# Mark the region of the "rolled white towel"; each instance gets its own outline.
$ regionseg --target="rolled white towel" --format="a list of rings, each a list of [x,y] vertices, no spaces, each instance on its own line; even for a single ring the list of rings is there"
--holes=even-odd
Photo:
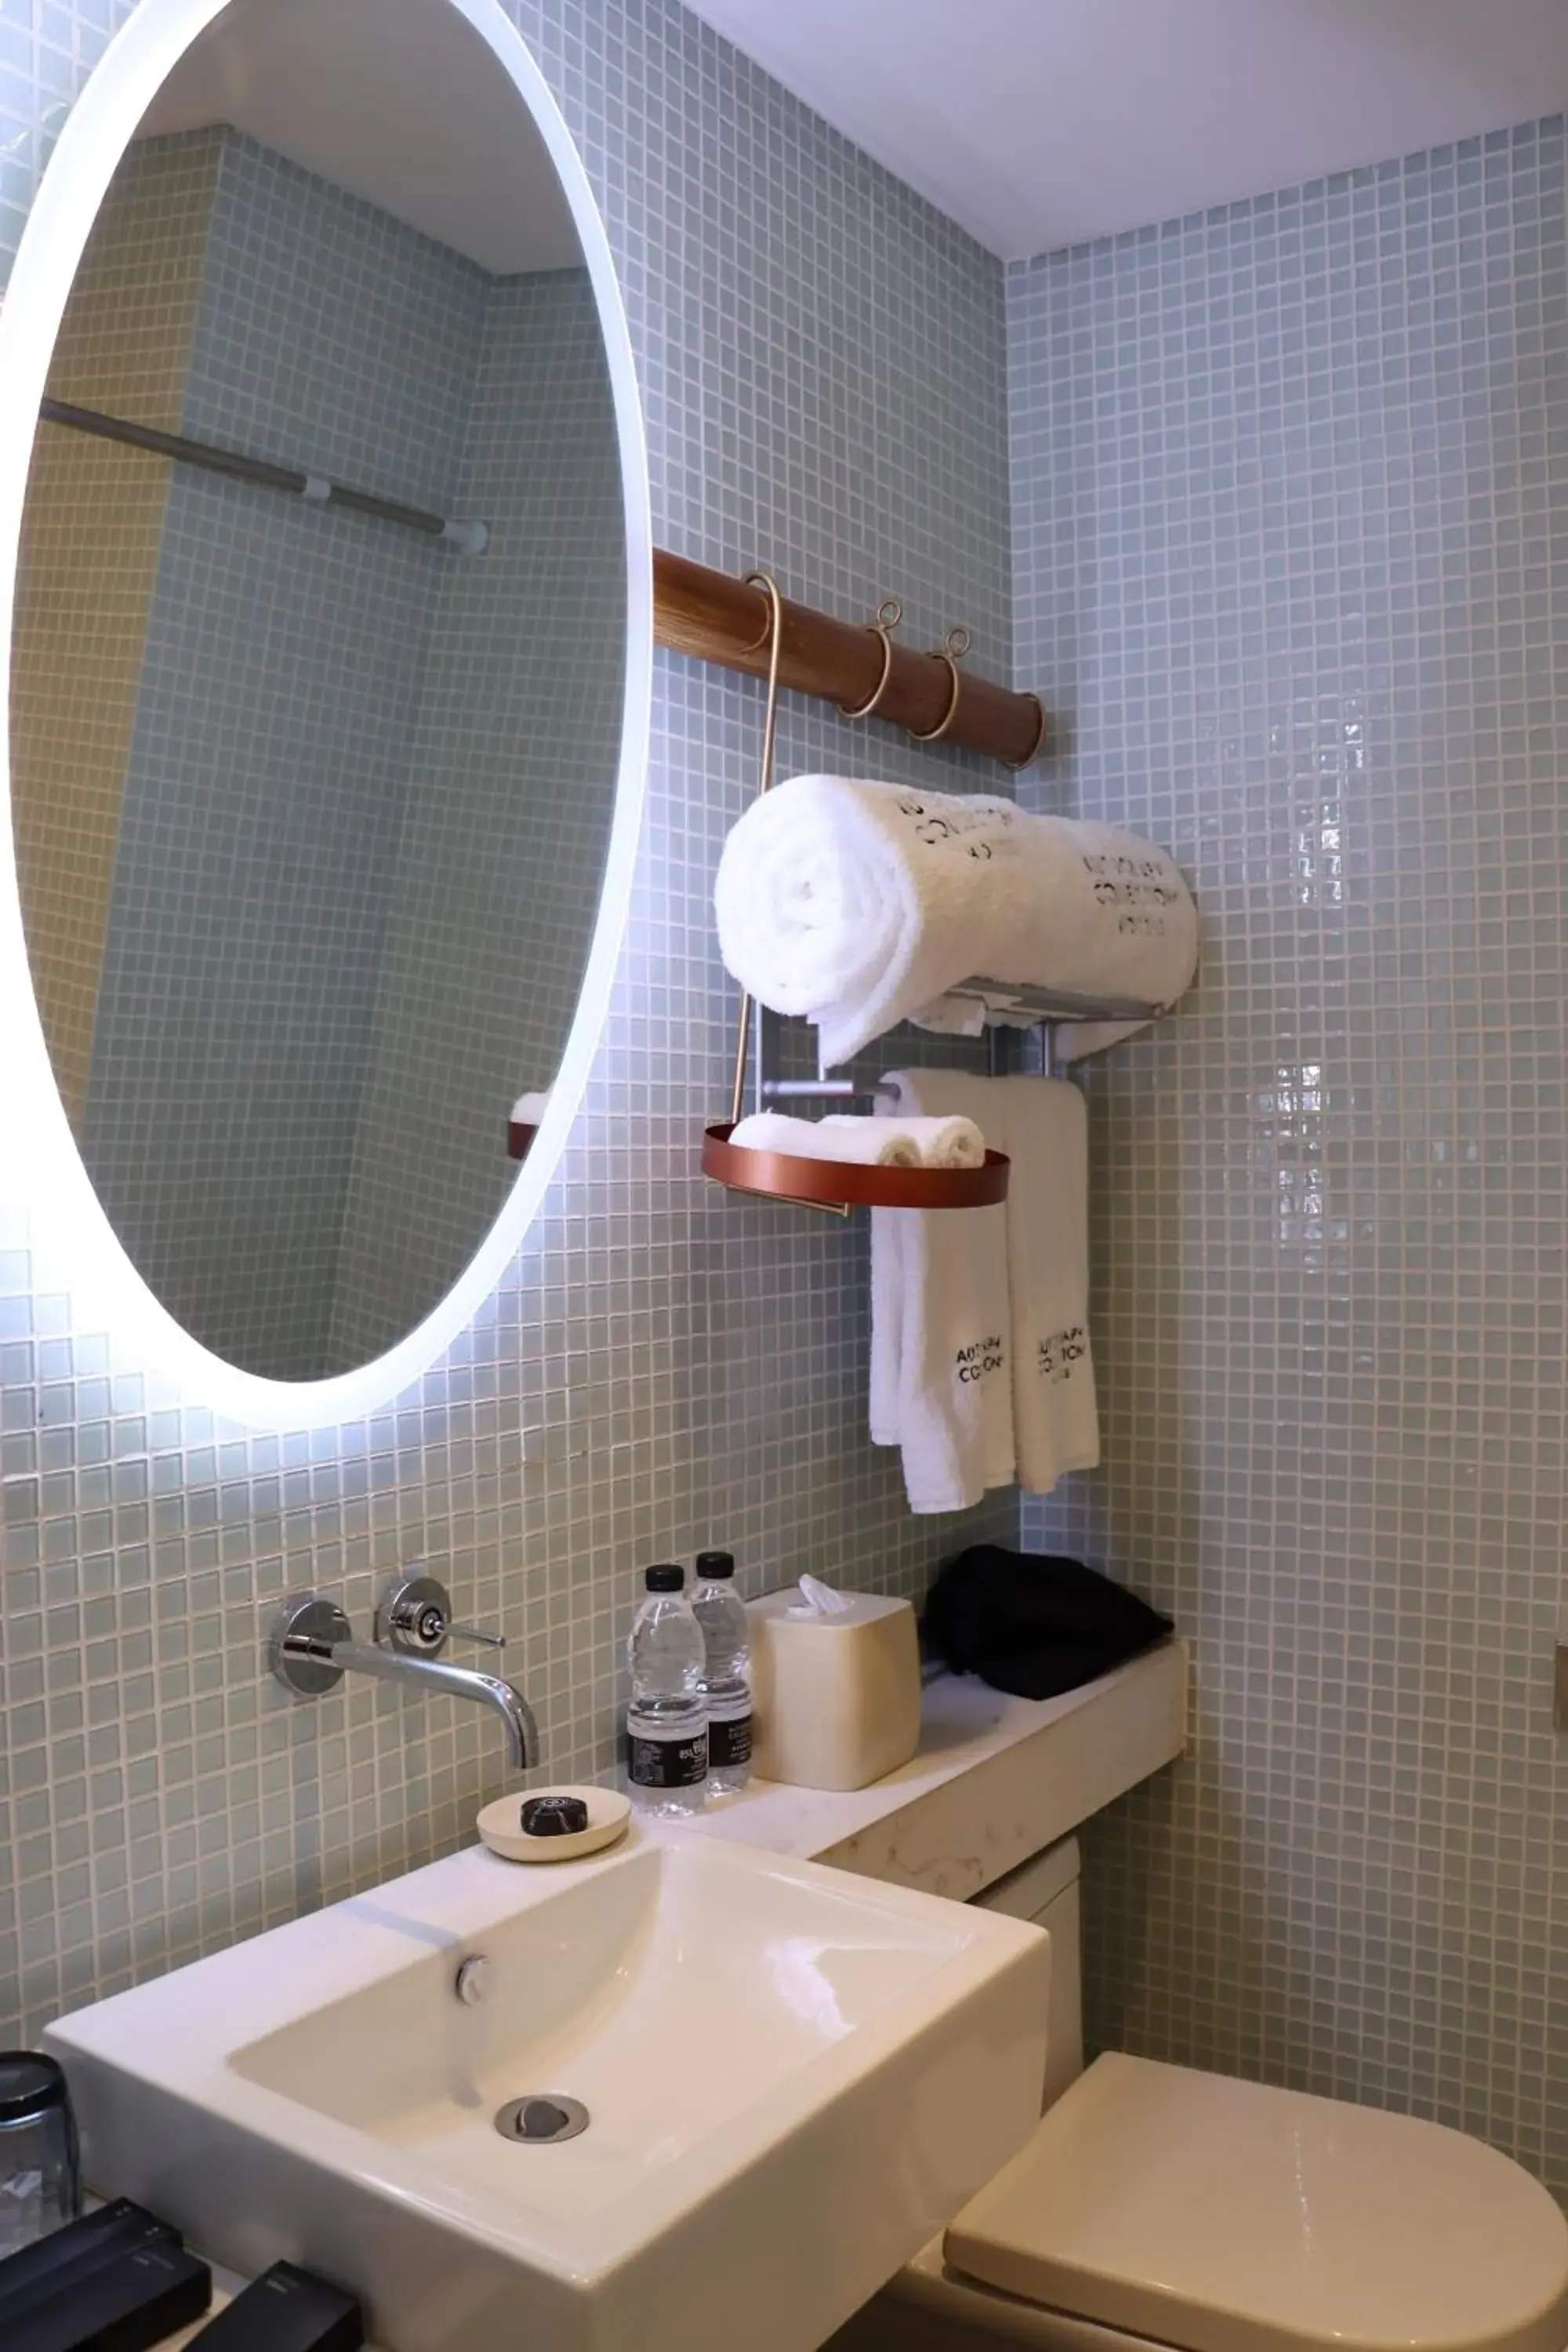
[[[729,1140],[743,1149],[824,1160],[912,1168],[921,1165],[921,1145],[906,1129],[905,1123],[868,1117],[847,1117],[813,1121],[770,1111],[750,1115],[736,1125]]]
[[[934,1169],[961,1169],[983,1166],[986,1150],[984,1135],[973,1120],[966,1117],[907,1116],[895,1112],[879,1114],[879,1123],[895,1127],[898,1133],[913,1140],[919,1150],[919,1164]],[[819,1123],[824,1128],[865,1126],[865,1119],[843,1114],[830,1114]]]
[[[730,971],[766,1005],[816,1023],[824,1063],[839,1066],[876,1037],[968,976],[1169,1004],[1191,982],[1197,954],[1197,916],[1184,881],[1165,852],[1103,824],[1030,814],[993,795],[946,795],[889,783],[813,775],[793,778],[754,802],[729,833],[714,892],[721,948]]]

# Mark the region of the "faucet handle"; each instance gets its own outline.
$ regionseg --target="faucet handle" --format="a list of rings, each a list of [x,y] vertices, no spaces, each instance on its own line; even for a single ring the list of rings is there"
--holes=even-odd
[[[464,1623],[451,1622],[447,1629],[449,1635],[498,1651],[504,1651],[509,1643],[505,1631],[486,1629]]]
[[[438,1580],[419,1570],[394,1580],[377,1609],[374,1633],[378,1643],[405,1654],[433,1658],[443,1650],[451,1630],[452,1611],[449,1594]]]
[[[375,1632],[378,1643],[405,1654],[428,1657],[437,1656],[452,1636],[500,1651],[507,1647],[506,1633],[454,1622],[449,1593],[437,1580],[420,1570],[395,1580],[384,1597],[376,1614]]]
[[[384,1597],[376,1614],[375,1632],[378,1643],[403,1654],[428,1657],[439,1655],[452,1636],[501,1652],[507,1645],[506,1633],[454,1622],[449,1593],[437,1580],[421,1570],[395,1580]]]

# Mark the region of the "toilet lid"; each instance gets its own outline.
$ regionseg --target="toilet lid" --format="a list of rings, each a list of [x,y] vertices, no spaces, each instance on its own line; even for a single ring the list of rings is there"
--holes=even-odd
[[[945,2233],[949,2266],[1032,2304],[1149,2337],[1185,2352],[1564,2352],[1568,2345],[1568,2225],[1545,2190],[1511,2161],[1468,2137],[1430,2123],[1116,2054],[1101,2056],[1047,2114],[1026,2149],[973,2200]]]

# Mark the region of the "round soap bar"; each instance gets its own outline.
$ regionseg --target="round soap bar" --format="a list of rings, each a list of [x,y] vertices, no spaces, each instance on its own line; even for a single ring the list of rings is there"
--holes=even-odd
[[[521,1811],[521,1827],[526,1834],[541,1837],[577,1834],[587,1829],[589,1822],[588,1806],[581,1797],[564,1793],[553,1793],[531,1797],[523,1801]]]

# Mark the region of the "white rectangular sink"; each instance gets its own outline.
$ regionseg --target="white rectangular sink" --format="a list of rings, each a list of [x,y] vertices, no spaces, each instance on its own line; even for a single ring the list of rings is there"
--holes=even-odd
[[[247,2273],[285,2256],[360,2292],[374,2339],[389,2352],[497,2352],[514,2344],[583,2352],[811,2352],[1024,2145],[1038,2118],[1049,1953],[1040,1931],[998,1916],[678,1832],[641,1830],[607,1858],[548,1870],[507,1864],[478,1848],[60,2021],[46,2039],[68,2069],[94,2189],[134,2196],[179,2225],[199,2250]],[[536,2097],[587,2109],[577,2136],[526,2145],[501,2137],[494,2118],[509,2102]],[[489,1964],[473,2007],[457,1996],[458,1969],[481,1955]]]

